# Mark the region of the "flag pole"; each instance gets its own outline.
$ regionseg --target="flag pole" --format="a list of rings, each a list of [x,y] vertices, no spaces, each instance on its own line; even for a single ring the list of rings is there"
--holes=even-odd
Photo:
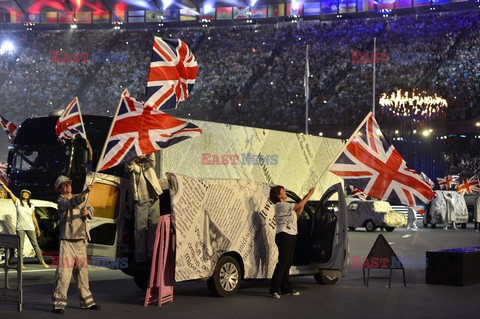
[[[117,118],[120,107],[125,93],[129,94],[127,89],[126,89],[122,92],[121,97],[116,110],[115,115],[113,118],[104,144],[100,155],[98,159],[97,166],[92,179],[91,185],[93,185],[95,181],[97,173],[98,173],[100,166],[101,163],[105,154],[107,144],[112,132],[116,118]],[[84,209],[87,205],[89,200],[90,195],[90,191],[87,195],[85,202]]]
[[[80,120],[81,121],[82,129],[84,133],[87,146],[89,154],[89,159],[92,160],[93,156],[93,150],[92,150],[90,142],[89,142],[85,128],[82,114],[80,104],[78,97],[77,95],[75,98],[78,107]]]
[[[308,54],[309,50],[309,46],[307,43],[306,49],[306,53],[305,74],[304,78],[305,96],[305,111],[306,109],[305,116],[305,134],[309,135],[308,134],[308,128],[309,124],[308,124],[309,104],[309,77],[310,73],[309,68],[309,58]]]
[[[372,113],[373,112],[369,112],[362,122],[352,134],[346,143],[345,143],[337,154],[331,161],[327,167],[327,169],[323,172],[314,185],[314,186],[317,185],[317,184],[324,175],[331,165],[336,162],[341,155],[345,150],[347,146],[363,126]]]

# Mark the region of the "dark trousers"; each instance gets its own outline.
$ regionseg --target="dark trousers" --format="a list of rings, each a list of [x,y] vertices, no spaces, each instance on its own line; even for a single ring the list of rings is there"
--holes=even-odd
[[[293,260],[294,253],[296,241],[296,235],[290,235],[286,233],[282,232],[276,235],[275,240],[279,252],[278,261],[275,268],[270,284],[270,293],[287,294],[293,292],[291,284],[289,280],[289,273]]]

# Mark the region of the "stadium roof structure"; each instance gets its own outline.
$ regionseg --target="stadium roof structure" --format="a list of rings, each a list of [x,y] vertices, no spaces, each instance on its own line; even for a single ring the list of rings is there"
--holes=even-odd
[[[121,28],[129,29],[146,28],[156,28],[166,26],[179,27],[200,26],[205,27],[227,25],[257,24],[281,22],[295,22],[307,20],[328,20],[358,18],[388,17],[392,15],[403,15],[445,11],[478,9],[480,0],[409,0],[331,0],[140,0],[0,0],[0,30],[23,30],[26,26],[28,30],[63,30],[72,28],[87,29]],[[291,3],[298,3],[297,7]]]
[[[82,11],[105,12],[140,10],[162,10],[164,6],[162,0],[0,0],[0,12],[9,12],[13,10],[24,14],[46,12],[54,11],[58,12],[67,11]],[[171,2],[168,8],[174,8],[178,9],[185,8],[195,8],[199,9],[205,5],[212,5],[217,7],[242,6],[250,6],[250,0],[176,0]],[[259,5],[274,4],[291,3],[291,0],[259,0],[255,3]],[[305,3],[310,1],[301,1]]]

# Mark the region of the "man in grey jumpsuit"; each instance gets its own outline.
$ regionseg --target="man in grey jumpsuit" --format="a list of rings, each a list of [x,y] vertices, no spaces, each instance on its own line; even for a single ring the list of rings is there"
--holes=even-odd
[[[53,296],[53,313],[63,314],[67,303],[67,294],[72,274],[76,280],[79,293],[80,305],[82,309],[95,310],[99,310],[100,306],[94,303],[92,294],[89,289],[87,254],[86,256],[87,239],[89,236],[86,218],[91,219],[93,215],[93,208],[88,205],[85,209],[82,204],[85,200],[87,194],[91,191],[92,185],[88,186],[82,193],[76,195],[72,194],[71,180],[65,176],[59,176],[55,183],[55,189],[60,192],[58,203],[59,223],[60,235],[59,233],[60,245],[58,265],[55,276],[55,290]]]
[[[126,170],[130,176],[130,183],[131,189],[135,203],[135,259],[137,263],[144,263],[151,259],[153,253],[153,249],[156,227],[160,213],[159,195],[163,192],[155,172],[155,157],[153,153],[137,157],[126,163]]]

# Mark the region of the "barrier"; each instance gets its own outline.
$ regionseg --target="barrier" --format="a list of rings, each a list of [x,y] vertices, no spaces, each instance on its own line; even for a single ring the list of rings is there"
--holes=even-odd
[[[159,219],[156,232],[153,255],[149,281],[144,303],[145,308],[151,303],[157,303],[158,307],[167,302],[173,302],[174,263],[174,246],[175,242],[173,234],[171,232],[171,222],[170,215],[162,215]]]
[[[0,301],[15,302],[17,303],[17,310],[22,312],[23,301],[22,278],[22,271],[21,266],[23,263],[23,253],[20,247],[20,239],[19,235],[0,234],[0,248],[4,248],[4,257],[5,257],[3,265],[4,273],[4,287],[0,289]],[[8,277],[8,273],[10,269],[17,269],[17,289],[10,289],[9,284]],[[17,254],[18,258],[17,263],[15,267],[10,266],[10,262],[12,250],[17,250]]]

